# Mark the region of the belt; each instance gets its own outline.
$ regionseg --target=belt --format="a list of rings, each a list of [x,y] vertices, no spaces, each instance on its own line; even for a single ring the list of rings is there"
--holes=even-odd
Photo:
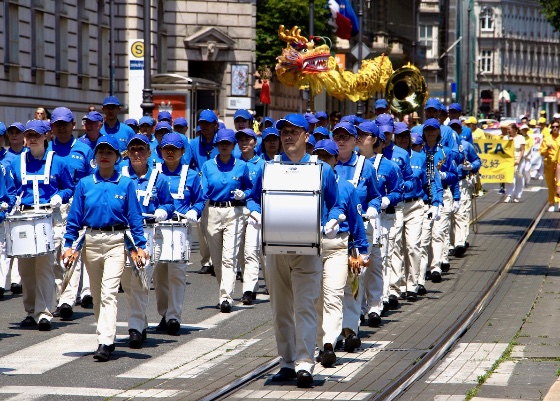
[[[411,197],[413,198],[408,198],[403,200],[404,203],[409,203],[417,201],[417,200],[421,198],[419,197]]]
[[[233,200],[235,201],[227,201],[221,202],[209,201],[209,205],[213,207],[217,207],[222,208],[228,207],[245,206],[247,202],[243,201],[237,201]]]
[[[128,229],[128,226],[124,224],[117,224],[117,225],[101,227],[97,228],[91,227],[91,230],[94,231],[109,232],[120,231]]]
[[[21,207],[23,211],[28,210],[36,210],[34,206],[25,205],[21,205]],[[41,206],[37,208],[37,210],[44,211],[50,208],[50,206]]]

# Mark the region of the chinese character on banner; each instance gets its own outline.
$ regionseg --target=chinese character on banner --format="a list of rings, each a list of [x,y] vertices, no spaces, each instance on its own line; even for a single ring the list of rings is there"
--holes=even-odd
[[[505,140],[498,136],[494,137],[488,136],[486,138],[476,139],[474,142],[474,146],[481,160],[481,167],[479,172],[482,183],[512,183],[514,179],[514,145],[513,140]]]

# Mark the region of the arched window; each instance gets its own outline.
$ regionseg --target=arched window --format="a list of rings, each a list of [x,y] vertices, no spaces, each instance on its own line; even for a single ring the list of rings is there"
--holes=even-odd
[[[481,31],[493,31],[494,29],[494,12],[492,8],[486,7],[481,11],[480,18],[480,23]]]

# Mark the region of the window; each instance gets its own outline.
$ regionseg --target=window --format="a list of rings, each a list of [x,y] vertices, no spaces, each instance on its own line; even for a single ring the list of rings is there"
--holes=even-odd
[[[420,32],[419,33],[419,41],[421,45],[426,47],[426,59],[432,59],[437,57],[437,30],[434,26],[428,25],[420,25],[419,28]]]
[[[482,31],[493,31],[494,29],[494,13],[492,8],[484,8],[481,13],[480,16],[480,26]]]
[[[8,17],[4,17],[4,51],[4,63],[6,66],[19,64],[19,6],[16,4],[4,2],[4,15]]]
[[[492,73],[492,51],[488,50],[483,50],[480,52],[479,61],[479,72],[482,73]]]
[[[44,26],[45,28],[44,19],[44,11],[36,11],[34,14],[34,19],[32,27],[32,52],[33,50],[32,59],[32,66],[38,68],[45,68],[45,43]]]

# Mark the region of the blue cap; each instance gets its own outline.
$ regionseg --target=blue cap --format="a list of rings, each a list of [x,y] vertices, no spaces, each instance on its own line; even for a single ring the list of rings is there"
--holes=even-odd
[[[141,117],[138,123],[139,126],[144,124],[148,124],[148,125],[153,127],[155,123],[154,119],[152,117],[148,116],[145,116]]]
[[[35,120],[35,119],[27,122],[24,132],[33,131],[37,133],[42,135],[46,134],[49,130],[49,128],[44,124],[43,120]]]
[[[440,128],[440,124],[438,120],[435,118],[428,118],[424,123],[423,131],[426,127],[430,127],[438,129]]]
[[[139,125],[137,120],[135,119],[126,119],[124,123],[129,126],[132,125],[136,127],[138,127],[138,125]]]
[[[272,125],[273,127],[275,122],[273,118],[269,117],[265,117],[261,120],[260,125],[264,125],[266,122],[270,122]]]
[[[118,98],[114,96],[107,96],[104,100],[102,104],[102,106],[112,105],[121,106],[121,104]]]
[[[312,146],[316,146],[315,145],[317,141],[316,138],[312,135],[310,135],[307,140],[307,144]]]
[[[328,119],[328,116],[326,112],[324,111],[319,111],[315,113],[315,118],[320,119]]]
[[[316,116],[312,113],[305,113],[304,116],[308,123],[309,124],[315,124],[320,121],[315,117]]]
[[[100,112],[94,111],[90,111],[84,118],[85,120],[97,122],[103,122],[103,117]]]
[[[379,128],[375,122],[371,121],[366,121],[357,126],[358,130],[368,134],[375,137],[379,138],[384,141],[385,137],[383,132],[380,132]]]
[[[354,124],[354,125],[358,125],[363,122],[365,121],[362,117],[356,116],[355,115]]]
[[[313,132],[313,136],[317,135],[321,135],[326,136],[330,138],[331,136],[331,134],[329,130],[325,127],[321,127],[323,126],[319,127],[316,127]]]
[[[180,149],[184,149],[185,145],[182,135],[178,133],[174,132],[170,132],[170,133],[164,135],[164,137],[162,138],[160,146],[163,148],[167,146],[171,146]]]
[[[389,108],[389,104],[388,104],[387,100],[383,99],[377,99],[375,103],[375,109],[385,109]]]
[[[218,119],[216,115],[212,110],[206,109],[202,111],[199,116],[198,121],[217,122],[218,122]]]
[[[186,119],[187,118],[181,117],[177,117],[173,122],[174,127],[175,125],[183,127],[188,127],[188,123]]]
[[[25,126],[20,122],[15,122],[13,123],[7,127],[7,129],[12,128],[12,127],[17,129],[21,132],[24,132],[25,130]]]
[[[279,132],[276,128],[272,127],[267,127],[262,133],[262,138],[263,142],[268,136],[275,136],[279,138],[280,136]]]
[[[397,135],[407,131],[410,132],[410,129],[406,123],[402,122],[396,122],[394,125],[394,134]]]
[[[47,132],[51,130],[51,125],[49,121],[47,120],[41,120],[42,122],[45,126],[47,130]]]
[[[454,119],[449,121],[448,126],[457,125],[462,126],[462,124],[461,120],[457,119]]]
[[[230,142],[232,143],[236,143],[236,135],[234,131],[230,129],[219,129],[216,134],[215,141],[213,142],[218,143],[224,141]]]
[[[446,106],[442,103],[440,103],[440,111],[444,111],[447,114],[448,111]]]
[[[0,136],[1,136],[5,135],[7,130],[5,124],[2,122],[0,122]]]
[[[245,135],[249,136],[254,139],[257,140],[257,136],[255,132],[255,131],[250,128],[246,128],[236,132],[235,135],[236,139],[238,139],[239,135]]]
[[[392,133],[394,129],[394,122],[393,117],[389,114],[385,113],[377,116],[375,122],[378,126],[380,131],[384,133],[387,132]]]
[[[352,124],[356,125],[356,116],[354,115],[346,115],[341,118],[340,122],[348,122]]]
[[[73,122],[74,120],[74,116],[70,109],[69,109],[65,107],[56,107],[51,114],[50,122],[53,123],[60,121],[67,122]]]
[[[224,122],[218,122],[218,129],[226,129],[226,126]],[[200,129],[198,125],[197,127],[197,131],[200,131]]]
[[[171,132],[173,131],[171,125],[166,121],[161,121],[156,124],[155,132],[156,130],[156,132],[160,130],[168,130],[166,131]]]
[[[329,153],[329,154],[334,156],[338,156],[339,152],[338,146],[337,146],[336,142],[330,139],[325,139],[318,141],[315,145],[313,150],[314,152],[318,150],[324,150]]]
[[[411,144],[414,145],[419,145],[423,144],[423,141],[422,136],[420,132],[411,132]]]
[[[307,132],[309,128],[309,125],[307,121],[303,115],[295,113],[294,113],[286,115],[284,118],[278,120],[276,123],[276,129],[281,130],[283,126],[287,123],[288,123],[297,127],[299,127],[303,128]]]
[[[452,103],[449,107],[448,109],[451,111],[452,110],[459,111],[457,112],[462,112],[462,108],[460,104],[456,103]]]
[[[238,118],[241,118],[247,120],[253,119],[251,114],[248,110],[244,109],[238,109],[234,114],[234,120]]]
[[[171,122],[172,120],[172,116],[170,112],[168,111],[160,111],[158,114],[157,118],[158,122],[165,121]]]
[[[150,144],[150,142],[147,136],[143,134],[135,134],[128,142],[127,146],[130,146],[131,142],[135,141],[133,140],[138,140],[149,146]]]
[[[103,145],[107,145],[120,155],[119,144],[117,139],[112,135],[102,135],[98,140],[94,149],[94,154],[96,153],[99,147]]]
[[[435,110],[440,110],[440,106],[441,102],[436,98],[429,98],[426,103],[425,105],[425,109],[432,108],[437,109]]]
[[[349,134],[355,137],[359,136],[358,135],[356,128],[354,125],[348,122],[341,122],[337,124],[336,124],[334,128],[333,129],[333,134],[337,129],[341,129],[346,131]]]

